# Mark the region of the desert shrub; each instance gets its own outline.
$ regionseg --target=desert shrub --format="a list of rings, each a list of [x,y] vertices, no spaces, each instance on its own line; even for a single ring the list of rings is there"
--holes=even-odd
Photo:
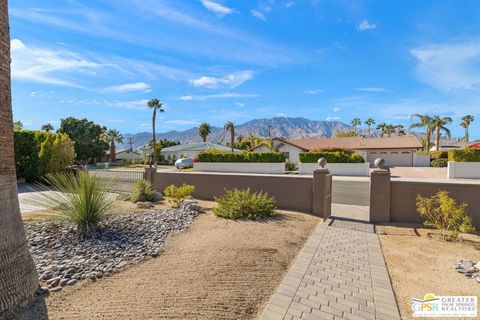
[[[214,214],[220,217],[232,219],[253,219],[270,217],[275,215],[276,203],[275,199],[264,192],[251,192],[250,189],[243,190],[235,189],[230,190],[226,190],[226,194],[222,196],[214,199],[219,204],[214,210]]]
[[[448,160],[443,158],[438,158],[433,160],[432,160],[430,164],[432,168],[433,167],[447,167],[448,163]]]
[[[69,166],[73,165],[76,157],[74,146],[74,142],[71,140],[67,134],[48,134],[45,140],[41,143],[40,148],[39,157],[42,163],[42,166],[45,173],[52,173],[66,170]]]
[[[296,164],[292,162],[288,161],[285,164],[285,170],[288,171],[294,171],[298,170],[298,168]]]
[[[469,233],[473,233],[475,229],[472,222],[472,219],[466,212],[468,205],[464,203],[458,205],[455,200],[449,196],[449,193],[445,191],[440,191],[432,197],[423,197],[420,195],[417,196],[416,204],[418,213],[426,219],[424,225],[441,230],[443,238],[447,235],[453,237],[457,237],[460,232]]]
[[[183,183],[181,186],[177,187],[177,186],[172,184],[172,185],[167,186],[164,191],[164,195],[167,200],[172,206],[173,207],[178,207],[183,200],[191,196],[195,190],[195,186]]]
[[[360,155],[355,153],[350,154],[350,153],[342,151],[337,151],[333,152],[304,152],[299,154],[299,158],[300,162],[305,163],[315,163],[321,158],[325,158],[328,163],[363,163],[365,162],[364,158]]]
[[[450,150],[448,153],[448,158],[450,161],[461,162],[480,162],[480,149],[453,149],[455,150]]]
[[[136,182],[132,190],[132,194],[130,198],[131,201],[135,203],[138,202],[143,202],[148,201],[153,202],[157,200],[157,193],[154,187],[149,181],[143,179]]]
[[[244,153],[217,152],[203,152],[198,155],[199,162],[241,162],[274,163],[278,163],[285,162],[285,155],[282,153],[272,152],[264,153],[242,152]]]
[[[38,194],[32,201],[48,209],[59,213],[75,224],[80,232],[91,231],[97,229],[99,222],[114,208],[115,202],[115,198],[108,192],[115,181],[112,179],[101,178],[87,172],[79,172],[77,176],[67,173],[62,172],[58,173],[48,174],[45,179],[45,184],[39,184],[40,187],[46,191]]]

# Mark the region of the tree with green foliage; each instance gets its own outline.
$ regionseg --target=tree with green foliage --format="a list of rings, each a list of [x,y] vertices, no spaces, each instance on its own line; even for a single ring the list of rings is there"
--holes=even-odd
[[[230,142],[231,150],[232,154],[234,152],[235,144],[235,127],[233,122],[229,121],[224,125],[224,128],[225,132],[231,131],[230,132]]]
[[[118,130],[114,129],[109,129],[105,134],[105,138],[109,141],[110,145],[110,159],[113,164],[116,160],[116,143],[123,143],[124,139],[123,136]]]
[[[24,127],[22,122],[20,121],[14,121],[13,123],[13,127],[14,131],[18,131],[23,130]]]
[[[469,144],[469,128],[470,124],[474,121],[474,116],[470,115],[466,115],[460,119],[462,120],[462,121],[460,125],[465,129],[465,143]]]
[[[370,138],[371,134],[371,126],[375,124],[375,120],[371,118],[368,118],[365,122],[365,123],[368,127],[368,135]]]
[[[356,137],[357,133],[357,127],[361,125],[361,120],[357,117],[358,118],[354,118],[351,122],[351,124],[354,130],[353,130],[355,134]]]
[[[40,146],[39,158],[43,165],[44,170],[44,174],[59,172],[66,170],[69,166],[73,165],[76,157],[74,145],[76,144],[71,140],[67,134],[61,133],[59,134],[48,134],[47,138]]]
[[[206,142],[207,137],[211,132],[211,125],[207,123],[203,122],[199,127],[198,131],[200,136],[203,140],[203,142]]]
[[[442,117],[437,115],[433,117],[432,116],[432,120],[431,125],[435,133],[435,149],[438,151],[440,147],[440,141],[441,133],[444,132],[449,140],[451,136],[450,130],[446,127],[446,125],[451,123],[452,122],[452,118],[448,117]]]
[[[413,120],[413,118],[418,118],[419,120],[418,122],[414,123],[409,126],[409,129],[418,128],[425,128],[425,150],[429,150],[431,145],[432,123],[432,117],[431,117],[427,115],[418,114],[414,114],[411,116],[411,120]]]
[[[54,130],[54,128],[52,124],[48,123],[47,123],[43,125],[42,124],[41,131],[47,132],[50,132]]]
[[[75,150],[78,160],[83,163],[88,162],[89,159],[96,159],[105,155],[105,151],[108,150],[109,144],[104,140],[104,135],[106,128],[86,119],[79,119],[72,117],[61,119],[61,124],[58,133],[66,133],[69,137],[69,138],[75,142]]]
[[[158,156],[157,152],[155,134],[156,120],[156,116],[157,112],[163,113],[165,111],[163,103],[159,100],[155,98],[148,101],[147,104],[148,107],[153,110],[152,117],[152,150],[154,165],[156,168]]]

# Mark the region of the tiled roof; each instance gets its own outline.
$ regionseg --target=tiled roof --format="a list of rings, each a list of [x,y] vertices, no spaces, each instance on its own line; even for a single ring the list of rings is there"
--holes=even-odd
[[[171,152],[192,151],[203,151],[211,149],[216,150],[232,151],[231,150],[231,148],[227,146],[222,145],[209,142],[201,142],[197,143],[189,143],[163,148],[162,148],[161,152]],[[241,151],[236,149],[235,149],[235,151]]]
[[[357,150],[368,149],[415,149],[420,148],[423,146],[415,136],[404,136],[402,137],[367,138],[357,137],[346,137],[332,138],[312,139],[290,140],[288,142],[304,149],[311,150],[330,148],[341,148]]]

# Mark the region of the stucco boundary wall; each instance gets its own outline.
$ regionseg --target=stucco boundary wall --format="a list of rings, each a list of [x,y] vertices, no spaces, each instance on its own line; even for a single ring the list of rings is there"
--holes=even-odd
[[[334,175],[345,176],[369,176],[370,163],[366,162],[367,163],[327,163],[325,168],[329,170],[330,174]],[[319,165],[316,163],[299,163],[299,174],[306,175],[304,174],[309,174],[309,175],[313,174],[313,171],[319,168]]]
[[[285,162],[277,163],[266,163],[246,162],[242,163],[230,162],[194,162],[193,166],[195,170],[205,172],[214,172],[237,173],[247,173],[270,174],[285,174]]]
[[[449,192],[450,196],[455,199],[457,203],[466,203],[468,206],[467,213],[472,217],[475,227],[480,231],[480,182],[474,181],[451,182],[447,180],[442,181],[438,181],[423,179],[402,179],[400,178],[390,179],[390,173],[385,172],[379,173],[373,172],[371,182],[370,221],[378,223],[423,223],[424,219],[417,213],[416,202],[417,196],[430,197],[442,190]]]
[[[448,161],[448,179],[480,179],[480,162],[454,162]]]
[[[220,173],[194,172],[156,172],[151,175],[152,182],[157,191],[163,192],[166,187],[173,184],[178,186],[185,183],[196,186],[193,195],[196,199],[211,200],[224,194],[226,189],[231,189],[236,188],[243,189],[250,188],[250,190],[255,192],[262,191],[266,192],[275,198],[279,209],[294,210],[303,212],[312,213],[318,216],[328,216],[330,212],[323,212],[324,202],[328,200],[329,190],[322,181],[331,177],[326,170],[319,173],[314,177],[310,176],[256,174]],[[317,183],[313,183],[316,178]]]

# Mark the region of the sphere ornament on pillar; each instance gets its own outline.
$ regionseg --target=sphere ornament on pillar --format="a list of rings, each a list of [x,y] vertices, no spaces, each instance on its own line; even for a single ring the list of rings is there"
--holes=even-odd
[[[318,163],[318,165],[322,168],[324,168],[327,163],[327,160],[324,158],[320,158],[317,163]]]
[[[375,167],[377,167],[379,169],[383,169],[385,165],[385,160],[382,158],[377,158],[374,162]]]

